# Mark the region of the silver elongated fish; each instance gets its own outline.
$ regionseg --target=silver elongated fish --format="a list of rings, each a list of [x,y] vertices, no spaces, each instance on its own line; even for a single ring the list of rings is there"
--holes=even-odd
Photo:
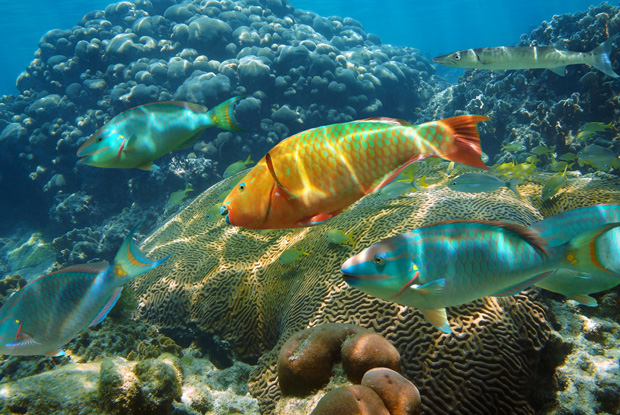
[[[453,67],[476,69],[485,69],[497,71],[528,69],[548,69],[559,75],[564,77],[566,65],[586,64],[595,68],[609,76],[615,78],[620,77],[613,70],[609,56],[612,46],[618,35],[616,34],[589,52],[579,52],[563,50],[552,46],[540,46],[492,47],[461,50],[437,57],[432,59],[432,62]]]

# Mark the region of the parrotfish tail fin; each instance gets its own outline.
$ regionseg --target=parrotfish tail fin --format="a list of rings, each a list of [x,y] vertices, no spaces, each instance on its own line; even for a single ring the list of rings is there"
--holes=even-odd
[[[487,116],[471,115],[465,115],[444,119],[438,122],[451,131],[455,139],[453,149],[450,153],[441,155],[448,160],[453,161],[484,169],[490,170],[483,162],[481,158],[481,150],[480,139],[477,124],[480,122],[489,120]]]
[[[620,278],[620,259],[614,247],[620,242],[620,223],[611,223],[596,227],[579,235],[572,239],[563,246],[567,248],[564,255],[567,263],[565,266],[578,271],[593,274],[606,274],[610,276],[615,276]]]
[[[613,71],[613,70],[609,56],[614,42],[618,38],[618,33],[608,39],[602,43],[591,52],[593,59],[592,66],[609,76],[615,78],[619,77],[619,75]]]
[[[111,271],[113,275],[118,281],[119,286],[155,268],[160,265],[168,259],[170,255],[156,261],[152,261],[145,256],[138,248],[133,241],[133,236],[139,224],[133,228],[125,238],[115,257],[111,267]]]
[[[226,130],[233,131],[248,131],[239,126],[235,117],[234,110],[238,102],[247,96],[240,96],[238,97],[234,97],[220,104],[208,111],[208,116],[209,116],[213,126]]]

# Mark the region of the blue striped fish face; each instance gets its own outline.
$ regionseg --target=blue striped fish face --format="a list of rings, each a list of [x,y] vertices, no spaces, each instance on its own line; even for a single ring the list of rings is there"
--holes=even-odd
[[[5,345],[16,341],[19,337],[22,326],[22,322],[11,314],[4,316],[0,322],[0,353],[7,353],[3,350]]]
[[[409,252],[408,238],[402,234],[387,239],[373,245],[347,260],[341,268],[344,280],[351,286],[376,297],[392,301],[405,291],[411,285],[417,283],[419,275],[418,267],[414,261],[413,255]]]

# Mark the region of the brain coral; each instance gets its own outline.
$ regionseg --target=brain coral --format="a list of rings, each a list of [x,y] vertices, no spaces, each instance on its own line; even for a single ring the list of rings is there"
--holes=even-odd
[[[329,322],[352,323],[376,331],[395,345],[401,354],[403,375],[417,385],[422,396],[423,412],[429,414],[478,414],[505,413],[530,414],[534,412],[528,401],[531,382],[541,348],[545,345],[550,330],[537,291],[531,290],[512,297],[488,298],[447,309],[454,334],[442,334],[425,321],[418,311],[367,296],[344,283],[339,272],[342,262],[355,253],[385,237],[440,220],[451,219],[509,220],[526,225],[564,210],[586,205],[620,200],[620,180],[614,177],[576,178],[553,199],[543,203],[540,196],[541,188],[548,176],[534,176],[518,188],[523,198],[506,189],[480,194],[457,193],[445,187],[448,177],[444,172],[447,164],[420,162],[417,174],[426,174],[430,188],[388,201],[377,201],[371,194],[327,223],[313,228],[255,231],[227,226],[224,221],[206,222],[204,216],[224,189],[240,177],[235,176],[212,187],[148,237],[140,247],[150,258],[175,253],[169,261],[135,283],[139,301],[138,316],[158,325],[210,333],[229,344],[236,356],[246,361],[259,361],[251,377],[251,391],[261,401],[263,413],[271,412],[280,396],[275,369],[279,348],[292,334],[307,327]],[[355,248],[327,243],[326,232],[334,228],[354,233]],[[294,263],[282,265],[277,260],[283,250],[292,247],[305,250],[309,255]]]

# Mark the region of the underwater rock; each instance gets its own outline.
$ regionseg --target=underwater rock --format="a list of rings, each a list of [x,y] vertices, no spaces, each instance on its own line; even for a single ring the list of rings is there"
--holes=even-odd
[[[420,415],[422,412],[422,408],[419,391],[411,382],[396,372],[388,368],[375,368],[367,371],[364,375],[361,381],[361,385],[369,387],[379,395],[391,415]]]
[[[44,241],[41,234],[36,233],[31,235],[28,239],[20,243],[19,246],[6,252],[6,265],[8,269],[29,281],[39,277],[49,272],[56,261],[56,253],[50,243]]]
[[[355,384],[359,384],[366,373],[371,369],[379,367],[387,368],[399,372],[401,367],[400,360],[400,355],[398,351],[390,342],[380,335],[373,333],[361,333],[350,337],[343,343],[341,351],[343,368],[350,381]]]
[[[318,403],[316,407],[311,413],[311,415],[327,415],[331,414],[354,415],[362,415],[366,414],[381,415],[390,415],[381,398],[371,389],[365,386],[359,385],[352,385],[340,388],[326,394]]]

